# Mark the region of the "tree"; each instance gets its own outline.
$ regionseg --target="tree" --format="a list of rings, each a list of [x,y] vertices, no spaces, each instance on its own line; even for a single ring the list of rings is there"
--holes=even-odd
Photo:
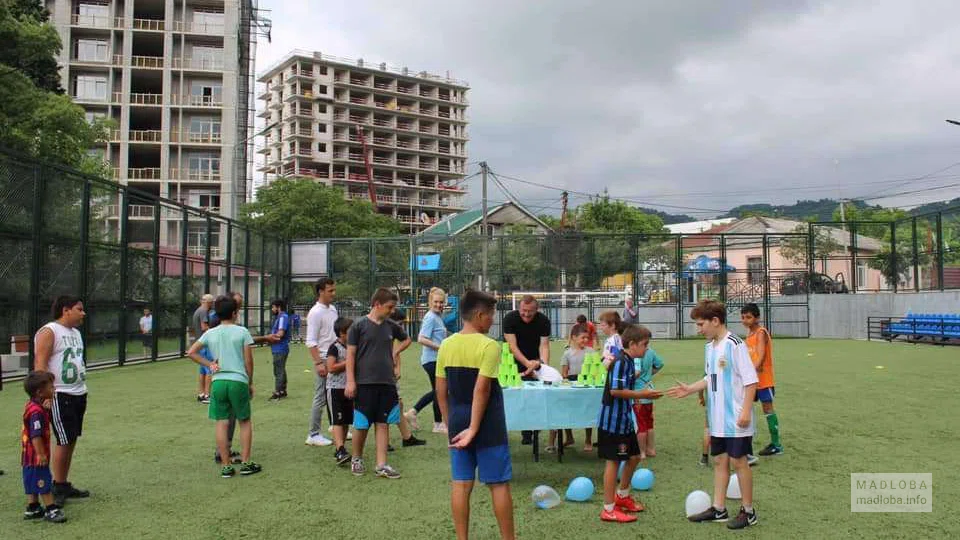
[[[369,202],[345,200],[342,189],[329,187],[308,179],[279,179],[258,190],[256,200],[242,207],[240,213],[242,221],[263,232],[286,239],[381,237],[400,235],[400,224],[392,218],[376,213]]]
[[[621,233],[636,234],[649,234],[663,231],[663,221],[660,217],[646,213],[621,201],[612,200],[606,195],[600,198],[583,204],[576,208],[575,219],[577,230],[587,232]]]
[[[107,171],[101,157],[89,155],[89,148],[107,139],[109,123],[102,121],[91,124],[86,121],[84,111],[63,94],[59,84],[59,75],[56,58],[61,46],[57,32],[47,21],[48,15],[42,4],[28,0],[0,0],[0,40],[4,45],[0,53],[0,145],[33,158],[77,168],[84,172],[101,175]]]
[[[813,255],[814,260],[826,261],[830,256],[843,251],[842,245],[834,239],[829,230],[823,226],[800,224],[791,232],[805,235],[801,237],[794,236],[781,240],[780,253],[784,258],[804,268],[808,268],[810,264],[810,235],[809,228],[812,227]]]

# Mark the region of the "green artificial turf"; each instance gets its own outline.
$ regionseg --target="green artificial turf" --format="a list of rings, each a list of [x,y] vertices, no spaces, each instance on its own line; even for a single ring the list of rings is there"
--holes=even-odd
[[[717,524],[690,525],[684,518],[684,497],[692,490],[712,491],[712,470],[697,465],[704,415],[694,396],[682,401],[663,399],[656,404],[657,455],[646,464],[657,474],[654,490],[638,495],[647,508],[635,524],[619,525],[599,522],[602,463],[593,455],[581,454],[582,431],[576,431],[577,449],[559,463],[551,455],[534,464],[529,447],[519,445],[519,434],[511,434],[515,518],[519,538],[693,538],[738,536],[748,538],[957,538],[960,524],[951,507],[960,495],[956,463],[957,411],[957,349],[899,344],[814,340],[786,340],[775,343],[776,398],[786,455],[763,459],[754,471],[758,526],[738,533]],[[92,498],[67,503],[68,524],[22,522],[23,497],[19,466],[20,417],[26,397],[20,383],[8,383],[0,394],[0,469],[0,537],[6,539],[59,538],[271,538],[453,538],[448,495],[449,466],[444,436],[429,433],[433,418],[429,407],[419,415],[427,447],[402,449],[395,429],[391,440],[398,449],[390,460],[403,474],[402,480],[356,477],[333,463],[331,448],[305,447],[313,385],[306,349],[297,344],[289,359],[290,397],[278,403],[266,401],[273,385],[269,350],[257,350],[254,411],[254,458],[265,467],[261,475],[221,479],[213,459],[213,425],[195,399],[196,366],[186,359],[89,372],[90,397],[84,433],[75,456],[71,481],[93,492]],[[934,484],[933,513],[900,514],[850,513],[850,472],[931,472]],[[661,390],[677,379],[693,381],[703,369],[701,341],[654,341],[667,366],[655,380]],[[565,503],[552,510],[536,510],[529,499],[532,488],[545,483],[563,494],[570,480],[580,475],[592,478],[599,492],[590,503]],[[419,351],[415,345],[405,356],[400,392],[408,408],[429,385],[418,361]],[[478,485],[473,502],[472,537],[492,538],[497,535],[487,489]],[[761,420],[754,448],[759,449],[770,440]],[[553,345],[554,364],[558,364],[562,344]],[[372,436],[367,449],[368,467],[373,457]]]

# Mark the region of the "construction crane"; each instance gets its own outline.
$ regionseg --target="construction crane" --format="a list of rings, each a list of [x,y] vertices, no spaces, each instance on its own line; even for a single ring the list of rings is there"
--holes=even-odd
[[[378,209],[378,204],[374,182],[372,165],[368,151],[363,128],[361,125],[357,125],[357,131],[359,140],[362,146],[363,157],[365,165],[367,181],[368,183],[369,196],[374,209]]]

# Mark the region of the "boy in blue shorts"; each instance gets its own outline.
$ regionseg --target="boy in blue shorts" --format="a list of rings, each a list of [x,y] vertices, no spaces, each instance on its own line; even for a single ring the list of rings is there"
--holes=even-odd
[[[740,529],[757,524],[757,516],[753,506],[753,490],[752,473],[748,461],[748,455],[752,454],[752,439],[754,432],[752,409],[758,378],[746,345],[741,338],[729,332],[726,327],[726,306],[721,301],[703,300],[691,311],[691,316],[696,322],[698,332],[708,339],[705,349],[705,377],[696,383],[688,385],[680,383],[666,392],[670,396],[680,398],[705,390],[708,427],[710,432],[710,452],[714,459],[714,489],[713,506],[702,513],[687,518],[694,522],[726,522],[729,518],[725,505],[731,462],[737,474],[742,498],[742,506],[738,514],[727,526],[731,529]]]
[[[501,538],[515,539],[511,488],[512,469],[507,436],[502,390],[497,379],[501,348],[498,343],[487,336],[495,316],[496,298],[480,291],[468,291],[460,300],[460,309],[463,321],[463,329],[442,342],[438,352],[436,368],[436,397],[443,419],[448,427],[452,476],[451,506],[457,539],[462,540],[469,538],[470,497],[478,472],[480,481],[489,487]]]
[[[24,381],[24,388],[30,399],[24,407],[21,442],[23,478],[25,492],[28,496],[28,505],[24,513],[24,520],[41,519],[57,523],[65,522],[66,518],[61,508],[55,503],[52,491],[53,481],[49,465],[50,447],[50,415],[48,411],[49,403],[54,397],[54,374],[46,371],[32,371]],[[41,499],[46,508],[40,504]]]
[[[221,476],[228,479],[237,473],[231,464],[229,430],[231,419],[235,418],[239,425],[241,444],[241,454],[240,475],[256,474],[262,470],[259,464],[251,461],[252,427],[250,401],[254,393],[253,380],[253,350],[254,340],[247,328],[234,324],[240,305],[233,297],[221,296],[215,300],[214,308],[220,323],[206,332],[191,346],[188,354],[193,361],[210,369],[213,374],[209,418],[216,421],[216,436],[218,452],[221,457]],[[208,348],[215,361],[211,362],[200,353],[202,347]]]

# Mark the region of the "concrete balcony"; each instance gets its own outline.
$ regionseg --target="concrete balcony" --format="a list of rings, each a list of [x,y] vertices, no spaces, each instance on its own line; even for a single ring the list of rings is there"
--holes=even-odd
[[[196,108],[200,109],[221,108],[223,104],[222,97],[218,96],[200,95],[183,95],[173,94],[171,97],[171,105],[178,106],[185,108]]]
[[[75,26],[88,28],[109,29],[120,29],[124,28],[124,17],[100,16],[73,14],[71,16],[71,26]]]
[[[211,24],[200,22],[189,22],[180,20],[182,21],[174,21],[173,26],[173,32],[182,33],[224,36],[225,26],[221,24]]]
[[[219,170],[205,169],[170,169],[170,179],[178,181],[193,182],[218,183],[222,180],[222,176]]]
[[[128,142],[133,143],[162,143],[163,130],[131,130],[128,131]]]
[[[170,142],[186,144],[213,144],[217,145],[222,144],[222,133],[206,131],[202,132],[176,131],[170,131]]]
[[[131,105],[144,106],[159,106],[163,105],[163,94],[143,93],[131,93],[129,96],[129,102]],[[114,102],[122,102],[123,98],[123,94],[120,92],[113,92],[113,98]]]
[[[131,22],[131,29],[136,30],[153,31],[164,32],[164,20],[160,19],[150,19],[134,18]]]

